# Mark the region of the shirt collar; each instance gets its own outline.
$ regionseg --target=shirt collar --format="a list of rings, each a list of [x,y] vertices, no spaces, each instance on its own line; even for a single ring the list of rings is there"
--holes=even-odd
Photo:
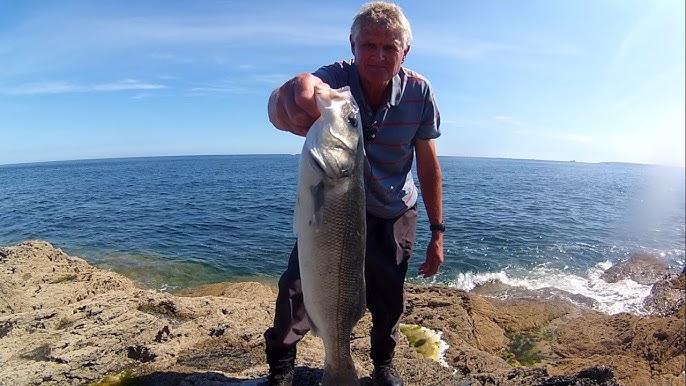
[[[400,102],[402,95],[402,84],[401,73],[404,77],[404,72],[402,68],[401,68],[398,74],[397,74],[391,79],[392,85],[390,100],[390,106],[397,106]]]

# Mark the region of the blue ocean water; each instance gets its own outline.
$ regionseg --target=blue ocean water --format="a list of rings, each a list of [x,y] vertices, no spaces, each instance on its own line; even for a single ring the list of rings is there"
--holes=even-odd
[[[0,166],[0,245],[9,245],[31,239],[42,239],[101,268],[116,270],[149,287],[172,291],[196,285],[221,281],[254,280],[274,282],[283,271],[293,242],[292,217],[297,179],[298,155],[243,155],[134,158],[56,162]],[[490,279],[531,289],[552,287],[597,299],[599,308],[610,313],[635,309],[650,288],[630,282],[609,285],[598,279],[601,271],[641,250],[660,255],[675,272],[684,268],[685,216],[684,168],[612,163],[593,164],[570,162],[452,157],[440,157],[444,178],[445,263],[439,275],[429,280],[415,277],[430,235],[421,201],[417,243],[408,276],[414,282],[450,284],[468,290]]]

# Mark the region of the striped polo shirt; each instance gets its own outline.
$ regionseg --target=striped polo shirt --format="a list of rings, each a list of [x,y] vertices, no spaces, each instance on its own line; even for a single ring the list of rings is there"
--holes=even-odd
[[[365,101],[361,87],[357,68],[353,62],[342,61],[319,68],[314,74],[334,89],[349,85],[352,94],[360,108],[360,113],[365,134],[365,182],[367,211],[372,215],[383,218],[392,218],[397,217],[416,204],[418,193],[411,171],[414,158],[414,145],[416,140],[429,140],[440,136],[440,118],[433,91],[428,80],[412,70],[403,67],[392,80],[392,90],[389,100],[374,113]],[[370,139],[370,133],[375,133],[374,137]]]

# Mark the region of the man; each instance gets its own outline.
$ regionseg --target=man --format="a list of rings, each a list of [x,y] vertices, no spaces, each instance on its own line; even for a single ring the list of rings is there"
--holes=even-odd
[[[412,36],[410,26],[401,9],[395,4],[378,1],[364,5],[355,18],[351,27],[350,42],[354,60],[325,66],[313,73],[300,74],[273,91],[269,103],[269,119],[279,129],[303,136],[320,114],[314,98],[314,85],[324,82],[333,88],[349,86],[360,110],[365,137],[365,170],[367,219],[367,237],[365,270],[367,306],[372,316],[371,347],[370,356],[374,365],[373,380],[375,385],[404,385],[392,364],[400,320],[405,308],[404,282],[415,239],[418,193],[411,173],[412,159],[416,157],[418,179],[432,234],[426,253],[426,259],[419,269],[419,274],[428,277],[437,273],[443,261],[443,241],[441,169],[436,154],[434,139],[439,136],[440,117],[429,82],[417,73],[401,66],[409,51]],[[286,272],[280,278],[274,323],[265,333],[267,361],[270,367],[268,385],[292,385],[297,344],[310,328],[302,297],[297,250],[294,246]]]

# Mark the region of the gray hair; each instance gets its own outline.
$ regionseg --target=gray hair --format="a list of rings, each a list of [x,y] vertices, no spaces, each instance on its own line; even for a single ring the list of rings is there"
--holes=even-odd
[[[407,48],[410,44],[412,39],[412,34],[410,24],[408,20],[399,6],[395,4],[382,1],[375,1],[367,3],[363,6],[354,18],[351,28],[351,35],[353,40],[356,40],[362,27],[367,26],[379,26],[384,27],[394,32],[400,33],[402,39],[403,49]]]

